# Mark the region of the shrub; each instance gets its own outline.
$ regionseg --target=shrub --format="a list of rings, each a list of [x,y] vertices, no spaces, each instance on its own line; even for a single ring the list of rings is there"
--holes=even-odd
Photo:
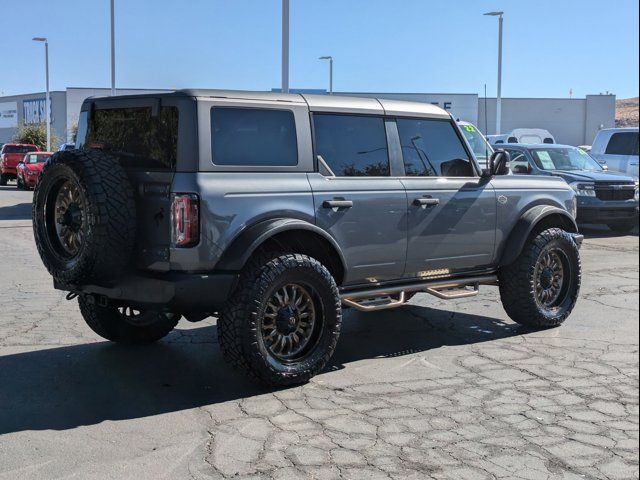
[[[34,144],[41,150],[46,150],[46,123],[41,123],[37,124],[21,124],[18,130],[13,137],[14,142],[19,143]],[[58,143],[58,139],[53,130],[52,129],[50,142],[51,148],[55,150],[55,147]]]

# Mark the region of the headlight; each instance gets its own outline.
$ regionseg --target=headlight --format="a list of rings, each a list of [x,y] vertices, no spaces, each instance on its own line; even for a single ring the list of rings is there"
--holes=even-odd
[[[592,183],[575,182],[570,184],[570,185],[574,190],[578,196],[585,196],[594,197],[596,196],[595,189],[595,185]]]

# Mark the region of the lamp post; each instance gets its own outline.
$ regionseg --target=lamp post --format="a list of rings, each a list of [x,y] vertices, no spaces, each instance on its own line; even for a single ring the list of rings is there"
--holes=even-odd
[[[282,0],[282,88],[282,93],[289,93],[289,0]]]
[[[502,55],[503,33],[503,16],[504,12],[500,11],[496,11],[494,12],[490,12],[483,14],[486,16],[498,17],[499,21],[499,34],[498,57],[498,78],[497,91],[496,114],[496,134],[501,134],[501,108],[502,68]]]
[[[38,42],[44,42],[45,50],[45,65],[46,87],[45,107],[46,123],[46,147],[47,151],[51,151],[51,128],[50,119],[51,115],[50,108],[50,100],[49,77],[49,70],[48,47],[48,41],[46,37],[35,37],[31,40]]]
[[[114,0],[110,0],[110,35],[111,57],[111,96],[116,96],[115,77],[115,17]]]
[[[332,56],[322,56],[318,58],[320,59],[318,60],[328,60],[329,62],[329,95],[333,94],[333,64],[334,60]]]

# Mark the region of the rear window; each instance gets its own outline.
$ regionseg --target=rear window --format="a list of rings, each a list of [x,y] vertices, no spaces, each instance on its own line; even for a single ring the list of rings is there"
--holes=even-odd
[[[363,176],[390,176],[390,166],[384,121],[382,117],[342,115],[314,114],[315,145],[316,153],[320,156],[335,175],[348,177]]]
[[[176,107],[161,107],[158,115],[153,116],[151,107],[99,109],[94,111],[93,117],[87,126],[82,123],[86,116],[81,116],[78,128],[78,148],[88,149],[95,148],[103,150],[118,156],[122,164],[127,167],[149,169],[173,169],[176,163],[178,135],[178,111]]]
[[[619,133],[614,133],[608,143],[605,153],[613,155],[638,155],[638,140],[639,136],[637,132],[621,132]]]
[[[27,157],[27,159],[26,163],[33,164],[46,162],[50,157],[50,155],[42,155],[32,154]]]
[[[33,146],[23,146],[9,145],[5,145],[3,148],[3,153],[18,153],[23,154],[34,151],[37,151],[37,147]]]
[[[294,166],[298,164],[296,131],[293,112],[288,110],[245,108],[213,107],[211,111],[211,128],[212,158],[214,164],[222,166]]]

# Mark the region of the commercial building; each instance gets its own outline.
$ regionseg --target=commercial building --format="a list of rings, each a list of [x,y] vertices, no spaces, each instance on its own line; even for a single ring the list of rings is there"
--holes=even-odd
[[[590,144],[599,129],[615,126],[615,95],[589,95],[582,99],[552,98],[502,98],[502,134],[517,128],[545,128],[553,134],[557,142],[573,145]],[[455,118],[476,124],[485,133],[494,135],[496,120],[496,98],[482,98],[472,93],[411,93],[335,92],[334,95],[342,95],[385,98],[429,103],[438,105],[451,112]],[[51,122],[52,130],[60,142],[70,141],[77,121],[81,104],[88,96],[109,96],[110,88],[79,88],[71,87],[63,91],[51,91]],[[0,143],[10,141],[20,124],[45,122],[46,109],[44,92],[24,95],[0,97]],[[152,93],[167,90],[117,89],[119,95],[142,93]],[[327,94],[325,90],[292,90],[296,92]]]

